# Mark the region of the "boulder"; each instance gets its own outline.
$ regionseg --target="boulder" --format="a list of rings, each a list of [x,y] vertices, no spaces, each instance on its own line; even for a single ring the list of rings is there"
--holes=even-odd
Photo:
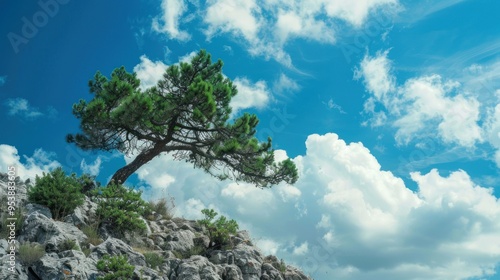
[[[188,259],[184,260],[178,266],[176,270],[177,280],[222,280],[222,275],[224,270],[219,266],[212,264],[207,258],[200,256],[193,256]]]
[[[88,256],[96,262],[100,259],[107,254],[112,256],[119,255],[126,255],[131,265],[140,266],[146,266],[145,259],[143,255],[139,253],[134,251],[131,246],[119,239],[113,238],[109,238],[99,245],[92,248],[92,253]]]
[[[36,212],[50,219],[52,219],[52,214],[49,208],[40,204],[30,203],[25,206],[26,216],[30,216],[32,214]]]
[[[92,259],[87,258],[81,251],[69,250],[58,254],[52,253],[44,256],[32,266],[32,271],[41,279],[96,279],[98,272],[96,268],[96,262]]]
[[[44,214],[39,211],[35,211],[28,215],[24,222],[22,229],[22,233],[19,237],[19,241],[22,243],[27,242],[36,242],[44,245],[47,252],[58,252],[62,250],[61,245],[67,239],[75,241],[78,248],[87,238],[83,232],[73,225],[59,221],[55,221],[49,218]]]
[[[95,215],[97,208],[97,204],[91,200],[86,196],[83,204],[75,208],[74,212],[63,219],[65,223],[70,223],[78,227],[85,225],[91,225],[95,220]]]
[[[192,231],[186,230],[177,230],[179,231],[172,232],[167,235],[165,240],[165,244],[163,247],[167,250],[182,252],[186,252],[190,250],[190,249],[194,247],[194,241],[195,235]]]
[[[262,273],[262,266],[263,260],[262,253],[255,247],[240,243],[232,252],[234,255],[235,264],[239,267],[243,275],[243,280],[260,280]]]

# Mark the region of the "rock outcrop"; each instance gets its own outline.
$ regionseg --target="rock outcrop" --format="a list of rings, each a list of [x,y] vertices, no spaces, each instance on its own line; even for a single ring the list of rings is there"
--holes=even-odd
[[[20,279],[24,280],[37,279],[96,279],[103,274],[96,267],[98,261],[105,255],[118,256],[126,256],[128,263],[134,267],[133,279],[205,280],[311,280],[306,275],[294,267],[288,266],[273,256],[265,256],[252,242],[248,232],[242,231],[231,237],[231,245],[219,250],[208,249],[209,241],[206,230],[196,222],[179,218],[168,219],[154,213],[146,220],[147,228],[144,234],[126,234],[120,239],[115,238],[104,229],[99,232],[102,239],[97,243],[83,232],[83,227],[92,225],[92,218],[98,206],[87,197],[85,203],[60,221],[53,220],[49,210],[45,206],[27,203],[26,194],[26,183],[17,180],[17,190],[22,196],[18,202],[25,210],[24,221],[16,239],[16,261],[13,267],[9,264],[11,245],[7,239],[0,239],[0,279]],[[32,262],[22,262],[19,250],[20,244],[38,244],[44,247],[44,255]],[[156,255],[162,260],[153,267],[147,256]],[[0,184],[3,188],[7,181],[5,175],[0,174]],[[3,225],[2,231],[6,232]]]

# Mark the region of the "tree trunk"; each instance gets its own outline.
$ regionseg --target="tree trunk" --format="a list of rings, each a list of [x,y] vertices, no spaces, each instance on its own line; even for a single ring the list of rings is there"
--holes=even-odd
[[[131,175],[142,166],[160,154],[163,150],[164,144],[157,143],[152,149],[145,151],[141,153],[131,162],[125,166],[116,171],[108,185],[112,183],[112,182],[116,182],[122,185],[128,178]]]

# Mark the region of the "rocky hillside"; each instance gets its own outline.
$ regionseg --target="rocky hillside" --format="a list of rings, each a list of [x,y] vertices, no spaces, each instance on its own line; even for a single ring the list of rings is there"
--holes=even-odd
[[[154,213],[145,220],[147,227],[145,234],[125,234],[118,237],[112,230],[103,226],[91,231],[92,218],[97,208],[96,204],[87,196],[83,205],[78,207],[72,214],[59,221],[53,219],[50,210],[42,205],[32,204],[27,201],[26,190],[30,183],[16,179],[16,204],[25,211],[16,218],[17,228],[8,227],[10,221],[6,212],[7,174],[0,174],[0,196],[2,200],[2,223],[0,245],[0,279],[96,279],[103,277],[117,265],[109,262],[104,267],[98,268],[98,262],[108,257],[126,256],[126,262],[121,264],[121,268],[128,267],[131,276],[105,279],[173,279],[177,280],[206,279],[257,280],[261,279],[306,280],[311,279],[295,268],[287,265],[273,256],[265,256],[252,242],[248,232],[242,231],[231,237],[231,245],[216,249],[209,249],[209,239],[207,231],[195,221],[166,217]],[[13,244],[11,236],[15,237],[15,258],[11,253]],[[14,258],[15,262],[8,262]]]

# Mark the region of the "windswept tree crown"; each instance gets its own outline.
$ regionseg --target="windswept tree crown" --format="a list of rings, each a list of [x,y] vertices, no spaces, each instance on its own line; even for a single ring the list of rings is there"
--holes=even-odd
[[[137,154],[136,158],[113,175],[113,180],[123,182],[140,167],[162,153],[172,153],[175,159],[188,161],[219,179],[230,179],[252,183],[259,187],[268,187],[283,181],[292,184],[298,179],[296,166],[290,159],[275,163],[270,137],[266,142],[259,142],[255,136],[258,119],[255,115],[246,113],[230,122],[229,118],[231,113],[230,101],[238,92],[231,80],[222,75],[222,60],[212,63],[210,55],[202,49],[189,63],[181,62],[177,65],[170,65],[156,86],[143,91],[139,88],[140,82],[135,73],[128,73],[124,67],[115,69],[109,79],[97,71],[93,80],[89,81],[90,92],[95,96],[89,103],[83,100],[73,105],[73,113],[80,121],[81,133],[67,135],[67,141],[85,150],[117,150],[126,154]]]

